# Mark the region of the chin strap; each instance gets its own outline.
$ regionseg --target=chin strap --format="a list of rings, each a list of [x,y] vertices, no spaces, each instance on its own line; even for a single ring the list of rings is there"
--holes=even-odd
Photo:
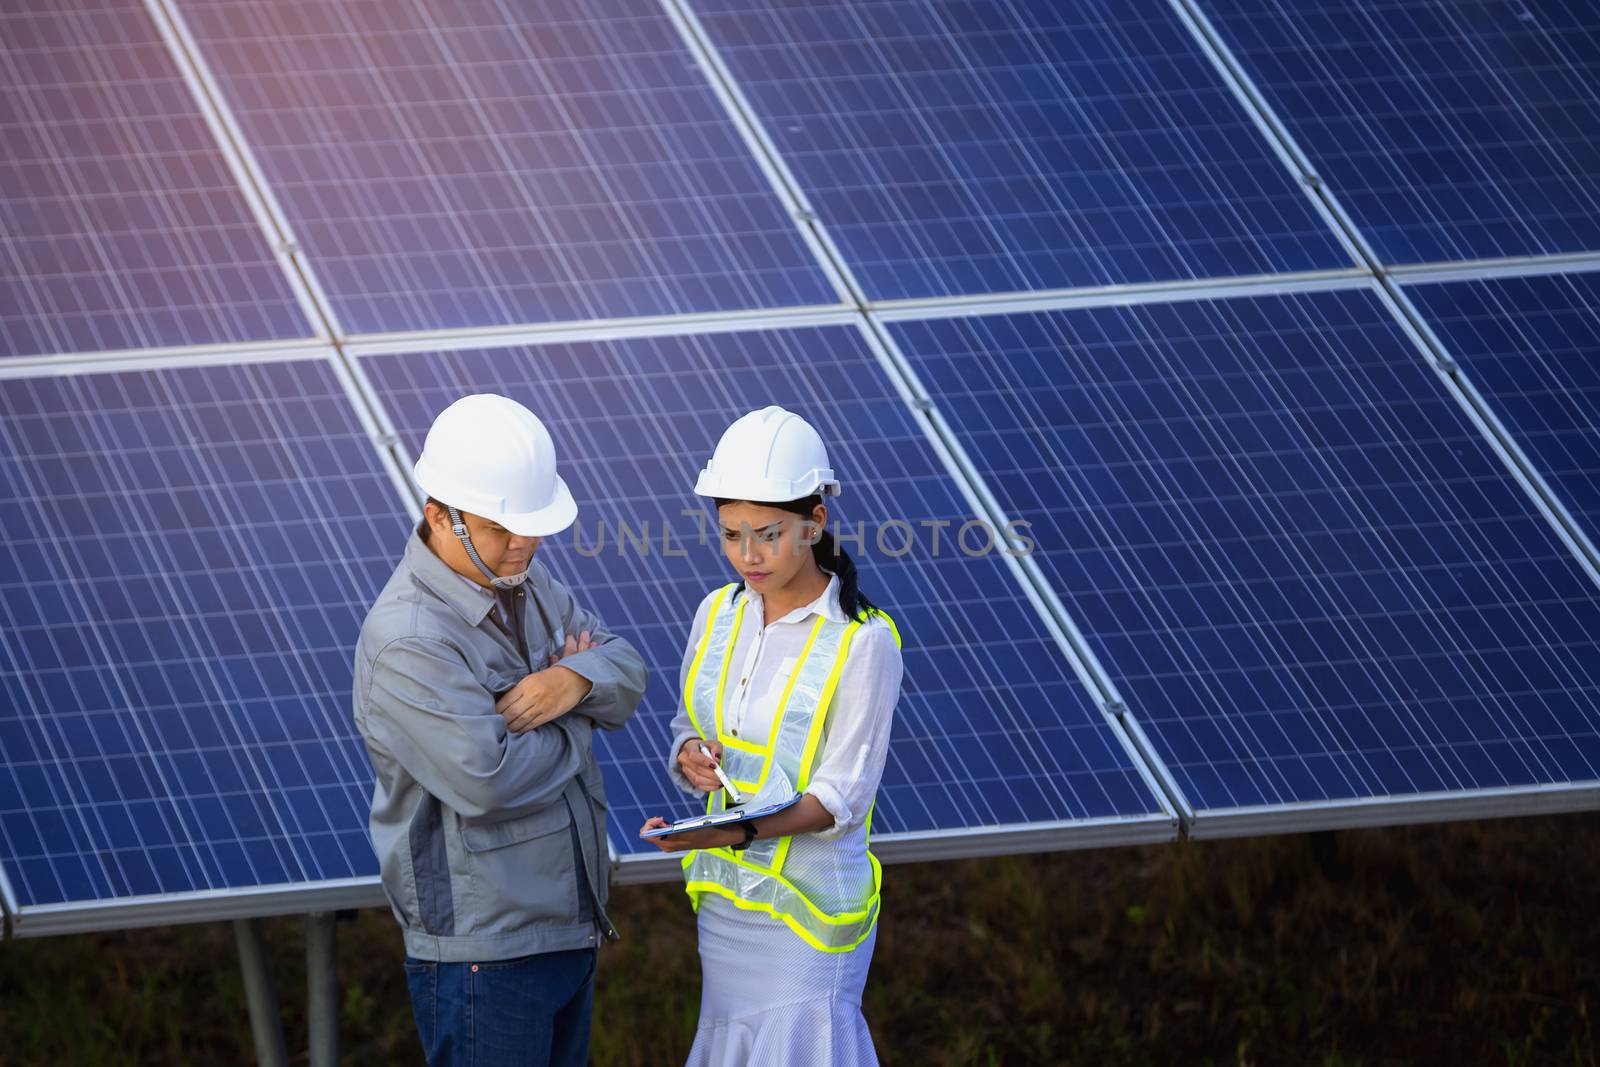
[[[452,532],[461,542],[469,558],[495,589],[506,590],[513,589],[522,584],[526,577],[526,571],[514,576],[506,577],[495,574],[481,559],[472,542],[469,531],[460,512],[455,507],[446,505],[446,509],[452,524]]]

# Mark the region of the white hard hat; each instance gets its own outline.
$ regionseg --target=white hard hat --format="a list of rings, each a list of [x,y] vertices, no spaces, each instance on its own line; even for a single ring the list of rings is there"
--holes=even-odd
[[[568,487],[556,473],[555,445],[542,422],[521,403],[495,394],[475,394],[458,399],[436,417],[427,435],[421,455],[414,467],[415,480],[426,494],[447,505],[491,520],[520,536],[539,537],[553,535],[568,528],[576,517],[576,504]]]
[[[708,464],[701,472],[693,492],[706,497],[777,503],[801,499],[814,494],[838,495],[840,490],[820,435],[801,417],[775,405],[742,415],[722,435]]]

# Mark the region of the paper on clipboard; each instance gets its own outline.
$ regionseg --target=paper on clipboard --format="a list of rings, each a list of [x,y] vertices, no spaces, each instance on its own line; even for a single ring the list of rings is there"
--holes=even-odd
[[[644,831],[640,836],[646,839],[664,837],[672,834],[711,827],[727,825],[750,819],[760,818],[786,809],[799,801],[803,794],[796,793],[787,799],[758,805],[746,805],[729,808],[722,812],[692,817],[676,821],[667,826]]]

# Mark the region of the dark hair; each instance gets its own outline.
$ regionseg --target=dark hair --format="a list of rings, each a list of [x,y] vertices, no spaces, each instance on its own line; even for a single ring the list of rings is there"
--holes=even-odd
[[[864,622],[877,606],[858,590],[858,574],[855,562],[837,543],[833,534],[824,525],[819,537],[812,545],[813,556],[818,566],[835,573],[840,581],[840,607],[847,616]],[[714,498],[714,505],[718,508],[731,503],[746,502],[761,506],[777,508],[809,519],[817,505],[822,504],[822,498],[818,493],[807,497],[782,503],[758,501],[742,501],[731,498]],[[742,578],[736,587],[736,592],[744,587]]]

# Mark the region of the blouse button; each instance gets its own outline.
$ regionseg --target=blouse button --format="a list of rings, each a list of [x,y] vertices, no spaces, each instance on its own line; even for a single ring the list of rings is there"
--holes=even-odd
[[[731,731],[731,736],[737,737],[739,732],[737,728],[733,728]]]

